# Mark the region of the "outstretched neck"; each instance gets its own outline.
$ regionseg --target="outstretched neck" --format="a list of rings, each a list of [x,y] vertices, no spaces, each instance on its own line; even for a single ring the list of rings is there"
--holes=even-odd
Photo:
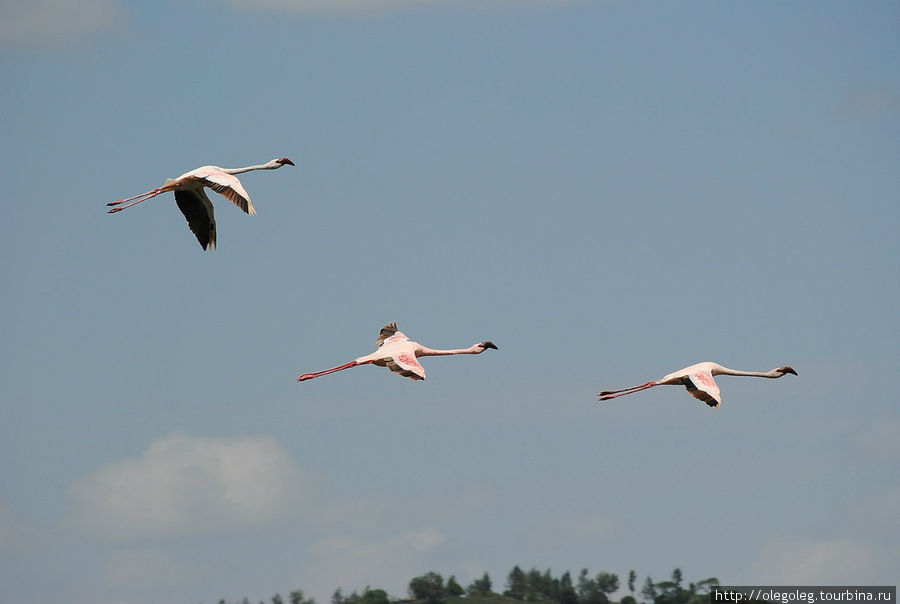
[[[784,375],[780,370],[774,369],[767,372],[745,371],[732,369],[720,366],[718,369],[713,369],[711,374],[716,375],[747,376],[750,377],[778,378]]]
[[[269,163],[238,168],[228,169],[224,169],[223,171],[229,174],[234,175],[256,170],[261,170],[276,169],[282,166],[281,164],[274,162],[269,162]]]
[[[456,349],[444,350],[432,349],[422,346],[419,347],[416,351],[416,356],[438,356],[445,355],[468,354],[476,354],[481,351],[477,344],[469,348],[463,349]]]

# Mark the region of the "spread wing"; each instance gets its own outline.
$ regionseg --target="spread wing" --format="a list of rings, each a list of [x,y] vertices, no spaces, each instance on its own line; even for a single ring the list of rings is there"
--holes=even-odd
[[[385,360],[385,366],[394,372],[414,380],[424,380],[426,375],[424,367],[420,364],[414,354],[406,352],[401,352]]]
[[[227,198],[244,212],[250,215],[255,215],[256,211],[250,199],[249,195],[245,190],[237,177],[223,172],[213,171],[196,178],[199,182]]]
[[[381,347],[386,339],[387,339],[398,333],[396,322],[392,322],[381,328],[380,333],[376,341],[377,346]]]
[[[682,381],[689,393],[699,400],[711,407],[718,408],[721,403],[720,389],[710,374],[700,372],[696,372],[682,378]]]
[[[189,227],[204,250],[216,248],[216,225],[213,205],[201,187],[197,189],[176,189],[174,193],[177,205],[187,220]]]

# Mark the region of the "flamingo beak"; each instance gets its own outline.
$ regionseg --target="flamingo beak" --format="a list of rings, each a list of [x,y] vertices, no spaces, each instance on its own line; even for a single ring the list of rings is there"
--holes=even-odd
[[[479,346],[485,349],[492,349],[499,350],[498,348],[493,342],[489,341],[482,342]]]
[[[799,375],[797,373],[793,368],[789,366],[786,366],[781,369],[783,373],[787,374],[788,373],[795,375]]]
[[[277,161],[283,165],[286,164],[293,166],[295,166],[295,165],[288,157],[284,157],[277,160]]]

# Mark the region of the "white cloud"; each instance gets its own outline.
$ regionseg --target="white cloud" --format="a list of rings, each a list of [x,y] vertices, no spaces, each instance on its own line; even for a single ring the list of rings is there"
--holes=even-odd
[[[0,44],[13,44],[30,46],[64,44],[93,33],[121,27],[126,22],[127,12],[122,0],[82,0],[75,2],[68,0],[5,0],[0,3]],[[476,8],[522,6],[555,6],[569,4],[576,0],[224,0],[230,7],[246,10],[271,10],[299,13],[369,13],[396,7],[422,7],[446,5],[460,5]]]
[[[237,8],[248,9],[260,8],[305,13],[331,12],[336,13],[359,12],[372,12],[394,7],[423,7],[449,5],[460,5],[478,8],[494,6],[548,5],[553,6],[570,4],[573,0],[227,0],[229,4]]]
[[[361,539],[353,537],[336,537],[319,540],[309,548],[313,560],[299,579],[313,593],[330,593],[339,584],[347,591],[362,590],[367,584],[385,589],[393,596],[405,596],[408,582],[412,577],[425,571],[421,568],[423,555],[443,543],[445,538],[440,532],[430,526],[418,530],[405,532],[382,539]]]
[[[69,494],[74,504],[72,520],[76,526],[97,536],[115,539],[150,538],[200,532],[226,532],[269,523],[277,518],[290,507],[296,506],[311,489],[309,481],[280,444],[271,437],[204,438],[175,433],[153,441],[139,458],[122,460],[105,465],[71,485]]]
[[[10,43],[30,45],[67,42],[90,33],[114,27],[123,20],[124,12],[121,0],[82,0],[75,2],[68,0],[4,0],[0,5],[0,43]]]

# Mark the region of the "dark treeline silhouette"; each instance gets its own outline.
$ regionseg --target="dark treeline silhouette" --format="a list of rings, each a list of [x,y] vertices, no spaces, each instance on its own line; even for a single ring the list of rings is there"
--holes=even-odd
[[[569,570],[555,578],[549,568],[542,572],[533,567],[526,572],[517,565],[508,573],[504,591],[496,592],[487,571],[464,589],[452,574],[445,582],[441,573],[431,571],[410,580],[408,587],[409,598],[391,598],[384,589],[365,588],[361,594],[355,591],[345,596],[339,587],[332,596],[330,604],[466,604],[515,604],[515,601],[548,604],[675,604],[708,604],[711,588],[719,583],[717,578],[708,578],[685,585],[679,568],[674,569],[669,580],[657,582],[647,575],[640,589],[636,589],[637,573],[631,569],[623,586],[616,574],[601,571],[593,575],[584,567],[574,580]],[[314,599],[305,599],[302,589],[290,592],[286,601],[277,593],[269,599],[270,604],[317,604]],[[232,603],[223,599],[217,604],[253,604],[246,597]],[[617,592],[626,592],[618,601],[612,598]],[[259,600],[259,604],[269,604],[266,600]]]

